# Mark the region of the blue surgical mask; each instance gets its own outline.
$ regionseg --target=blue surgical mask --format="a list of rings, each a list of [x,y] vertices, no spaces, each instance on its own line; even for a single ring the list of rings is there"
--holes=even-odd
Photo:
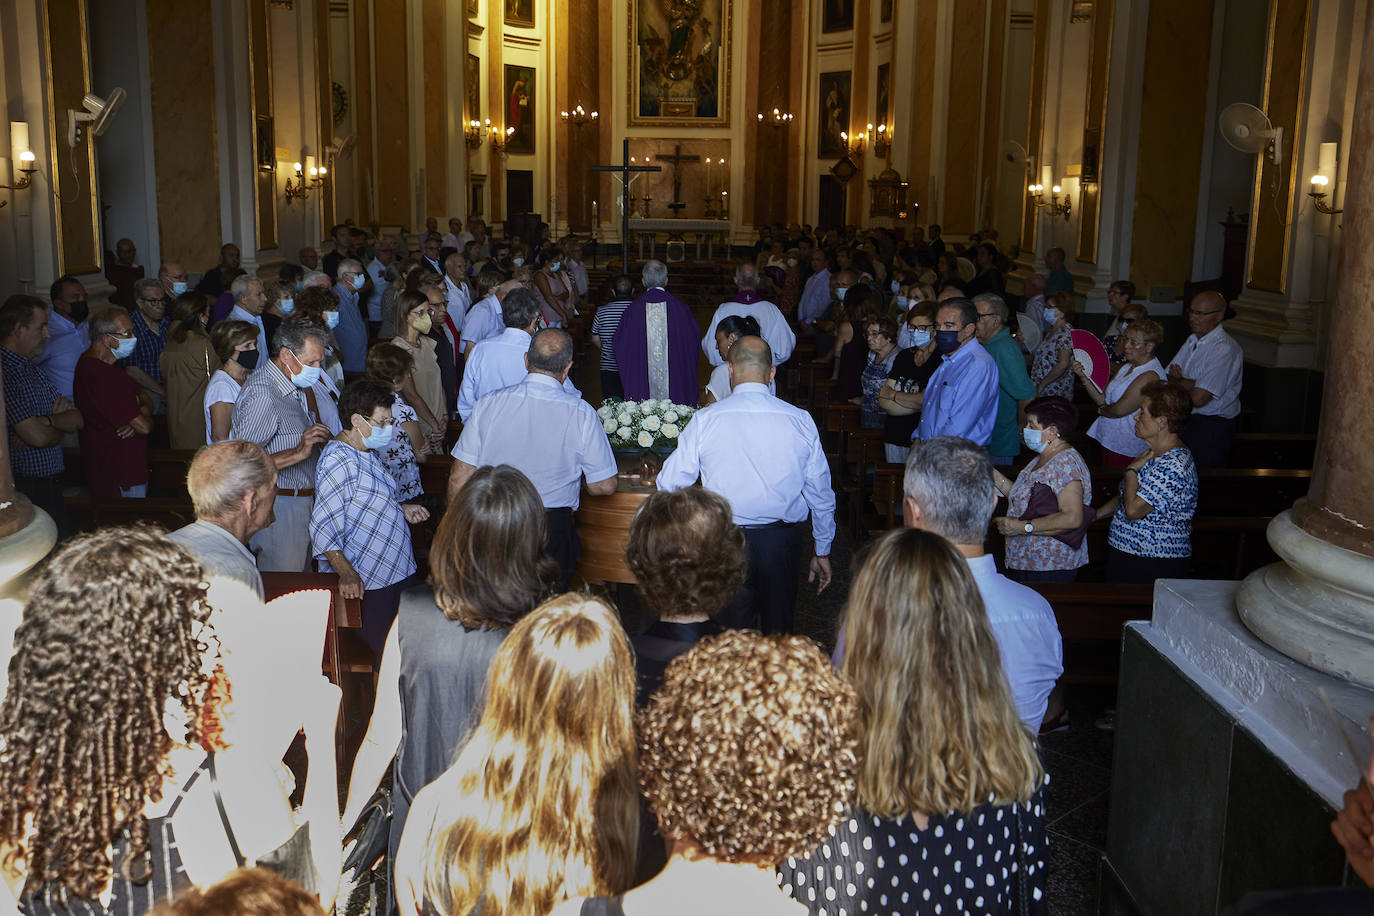
[[[890,283],[890,289],[893,294],[897,294],[900,288],[900,282],[897,280],[892,280]]]
[[[366,279],[362,274],[358,274],[353,277],[352,285],[354,290],[361,290],[365,284]]]
[[[174,295],[179,296],[185,293],[188,288],[188,283],[185,281],[174,281],[172,285]]]
[[[835,290],[835,295],[837,300],[842,302],[844,299],[847,292],[847,287],[840,287]]]
[[[550,272],[557,273],[561,265],[559,261],[554,261],[549,264],[549,268]]]
[[[298,389],[309,389],[318,381],[322,373],[321,368],[300,363],[299,357],[292,353],[293,358],[301,365],[300,371],[290,374],[291,381]]]
[[[125,359],[132,355],[137,343],[136,338],[116,338],[118,342],[112,351],[116,359]]]
[[[913,331],[913,345],[917,347],[924,347],[929,345],[932,336],[930,331],[924,330]]]
[[[323,313],[327,327],[331,329],[335,328],[339,324],[340,316],[339,310],[330,310]]]
[[[513,266],[518,267],[523,266],[525,259],[522,257],[513,257],[512,262]]]
[[[293,298],[284,298],[279,301],[279,308],[284,316],[290,316],[294,311],[295,307]]]
[[[1056,322],[1061,317],[1059,312],[1056,308],[1051,307],[1044,309],[1044,317],[1046,322],[1052,324]]]
[[[393,437],[395,429],[394,424],[378,427],[372,427],[372,430],[364,439],[364,443],[368,449],[373,450],[382,448],[389,444]]]
[[[295,287],[296,291],[302,291],[304,287],[303,280],[297,280]]]
[[[1043,430],[1027,427],[1022,430],[1024,442],[1028,448],[1037,453],[1042,452],[1046,444],[1043,440]]]
[[[904,312],[910,306],[909,297],[900,295],[897,295],[895,299],[895,303],[900,310]]]
[[[960,332],[953,330],[936,330],[935,337],[937,349],[943,354],[948,354],[958,350],[960,343],[958,336]]]

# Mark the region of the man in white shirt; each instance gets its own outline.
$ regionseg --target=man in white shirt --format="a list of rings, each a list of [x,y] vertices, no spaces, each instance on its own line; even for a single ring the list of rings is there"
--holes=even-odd
[[[715,338],[716,325],[727,315],[752,316],[759,321],[762,339],[770,346],[775,366],[787,361],[795,347],[796,337],[786,319],[776,305],[764,299],[757,293],[758,273],[755,264],[744,262],[737,268],[734,279],[739,292],[733,299],[719,305],[701,342],[701,349],[713,367],[725,363],[717,348]]]
[[[583,260],[583,246],[581,242],[573,238],[569,238],[564,245],[564,265],[568,275],[573,283],[579,298],[586,298],[589,288],[589,280],[586,267]]]
[[[939,534],[951,541],[967,561],[987,610],[989,623],[999,646],[1003,669],[1021,720],[1034,734],[1044,726],[1052,729],[1065,721],[1062,699],[1050,696],[1063,670],[1062,640],[1052,608],[1039,593],[998,573],[993,556],[985,552],[983,544],[998,498],[988,451],[964,438],[943,436],[913,443],[907,461],[904,482],[904,519],[907,525]]]
[[[455,327],[460,327],[471,304],[471,297],[466,275],[468,264],[463,254],[459,251],[449,254],[444,260],[444,274],[445,296],[447,302],[448,314]]]
[[[1213,291],[1204,291],[1195,296],[1188,307],[1187,316],[1191,333],[1168,367],[1168,379],[1189,391],[1194,409],[1181,437],[1191,451],[1198,470],[1227,467],[1241,406],[1240,400],[1243,372],[1243,353],[1241,347],[1221,326],[1228,308],[1223,295]]]
[[[520,383],[527,375],[526,358],[539,318],[539,302],[535,293],[521,286],[507,294],[502,307],[502,319],[506,328],[501,335],[483,341],[474,346],[468,358],[457,398],[457,412],[466,424],[480,400],[491,393]],[[564,376],[563,386],[568,393],[580,397],[580,391]]]
[[[460,218],[454,217],[449,219],[448,224],[449,231],[441,239],[442,247],[455,249],[463,252],[466,243],[473,240],[472,234],[463,230],[463,223]]]
[[[682,431],[677,449],[668,457],[657,479],[658,489],[669,491],[693,485],[699,477],[703,486],[724,496],[731,504],[734,521],[742,528],[749,548],[749,567],[743,592],[716,618],[723,626],[761,629],[766,633],[792,633],[802,546],[801,525],[810,514],[814,544],[808,580],[816,582],[818,594],[831,580],[829,555],[835,532],[835,499],[828,465],[814,421],[808,413],[767,393],[776,370],[768,344],[758,337],[741,337],[730,349],[731,396],[699,410]]]
[[[544,329],[532,338],[526,355],[527,375],[517,384],[482,399],[474,409],[451,453],[454,460],[449,479],[448,496],[450,503],[478,466],[508,464],[523,472],[539,492],[549,520],[548,552],[559,564],[562,574],[561,591],[568,588],[580,549],[572,515],[579,505],[582,484],[593,495],[610,495],[616,491],[618,466],[601,422],[592,406],[565,388],[573,359],[573,338],[561,329]]]
[[[825,313],[829,306],[831,299],[830,283],[831,275],[829,259],[826,253],[819,248],[810,252],[809,261],[812,274],[806,281],[798,306],[798,319],[805,325],[809,326]]]
[[[372,335],[376,335],[382,320],[382,300],[383,294],[390,284],[389,270],[395,262],[398,248],[397,241],[394,236],[384,236],[378,240],[375,250],[375,257],[367,264],[366,271],[371,281],[372,289],[368,297],[366,307],[367,318],[371,327]],[[390,336],[392,330],[388,328],[386,336]]]
[[[263,582],[253,554],[247,546],[251,537],[271,523],[276,493],[277,471],[271,459],[260,445],[250,441],[230,439],[203,448],[195,455],[187,475],[187,486],[198,521],[168,534],[169,539],[180,544],[197,557],[209,573],[240,581],[252,588],[260,600],[264,597]]]

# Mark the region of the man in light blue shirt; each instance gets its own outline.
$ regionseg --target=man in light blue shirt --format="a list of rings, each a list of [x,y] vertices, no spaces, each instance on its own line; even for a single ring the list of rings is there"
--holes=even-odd
[[[266,305],[266,298],[261,281],[255,277],[241,275],[232,281],[230,290],[235,300],[235,304],[226,317],[230,320],[242,321],[255,325],[258,333],[257,344],[259,354],[270,354],[269,343],[266,337],[264,323],[261,317]]]
[[[72,276],[63,276],[53,283],[50,292],[52,307],[48,325],[50,337],[42,353],[33,360],[35,364],[62,397],[73,400],[73,382],[76,363],[82,354],[91,344],[86,320],[89,312],[86,290],[81,282]]]
[[[942,302],[936,316],[936,345],[943,356],[926,389],[920,424],[912,440],[948,436],[964,437],[986,448],[991,440],[997,414],[999,374],[996,362],[976,339],[978,311],[973,302],[963,298],[952,298]]]
[[[573,338],[561,329],[545,329],[533,337],[526,354],[528,372],[519,383],[488,395],[476,405],[451,453],[454,460],[447,485],[450,504],[475,470],[484,465],[509,464],[524,473],[541,496],[548,523],[547,553],[560,565],[562,591],[569,586],[580,550],[573,514],[579,506],[582,485],[594,496],[616,493],[618,468],[603,425],[592,406],[564,387],[573,360]]]
[[[457,410],[462,420],[466,423],[480,400],[488,394],[523,382],[528,372],[526,360],[539,319],[539,303],[532,291],[522,287],[507,293],[501,316],[506,328],[500,335],[479,342],[469,353],[458,395]],[[565,376],[562,381],[563,389],[576,398],[582,394]]]
[[[989,623],[999,647],[1003,669],[1021,720],[1033,733],[1059,722],[1063,713],[1062,699],[1050,695],[1063,670],[1062,640],[1052,607],[1039,593],[996,572],[995,559],[984,551],[983,543],[999,495],[994,485],[992,465],[986,450],[963,438],[939,437],[914,443],[907,461],[904,482],[904,519],[909,526],[937,533],[950,540],[967,560],[986,607]]]
[[[823,315],[829,307],[831,300],[830,280],[831,274],[828,255],[822,249],[814,249],[810,255],[810,266],[813,272],[806,282],[798,306],[798,318],[803,324],[810,325]]]
[[[338,281],[333,288],[340,301],[338,326],[334,330],[339,350],[338,355],[346,373],[359,374],[364,371],[367,347],[367,328],[359,304],[359,294],[366,284],[367,276],[360,262],[349,257],[338,261]]]
[[[817,583],[818,594],[831,579],[829,555],[835,532],[835,498],[828,465],[815,423],[808,413],[769,394],[767,386],[776,373],[769,345],[759,337],[741,337],[730,349],[728,364],[732,395],[697,412],[682,431],[677,448],[665,463],[657,479],[658,489],[671,492],[697,483],[729,500],[735,523],[742,528],[749,551],[748,573],[741,595],[716,617],[723,626],[762,629],[765,633],[791,632],[799,579],[799,561],[802,545],[801,525],[810,514],[814,544],[808,579]]]

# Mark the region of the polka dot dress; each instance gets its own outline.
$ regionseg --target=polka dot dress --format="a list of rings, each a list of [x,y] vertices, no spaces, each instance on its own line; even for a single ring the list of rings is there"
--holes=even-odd
[[[1026,913],[1042,916],[1048,912],[1044,876],[1045,840],[1042,787],[1026,805],[996,806],[989,804],[968,812],[930,818],[922,831],[908,818],[889,820],[855,809],[841,819],[821,846],[806,857],[789,859],[779,868],[779,882],[784,892],[820,916],[943,914],[1003,914],[1020,916],[1024,894]]]

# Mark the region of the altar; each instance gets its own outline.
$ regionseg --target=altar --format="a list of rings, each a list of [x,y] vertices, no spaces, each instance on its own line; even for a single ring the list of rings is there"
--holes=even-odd
[[[714,246],[717,236],[722,236],[728,255],[728,234],[732,225],[728,219],[691,219],[677,218],[657,219],[631,218],[628,222],[630,231],[634,233],[638,244],[638,256],[642,262],[645,258],[645,239],[649,244],[649,258],[657,257],[657,239],[660,234],[667,234],[664,259],[671,262],[683,260],[683,257],[672,258],[673,247],[675,243],[685,250],[685,234],[690,233],[694,236],[694,258],[701,261],[703,240],[706,247],[706,258],[714,258]]]

